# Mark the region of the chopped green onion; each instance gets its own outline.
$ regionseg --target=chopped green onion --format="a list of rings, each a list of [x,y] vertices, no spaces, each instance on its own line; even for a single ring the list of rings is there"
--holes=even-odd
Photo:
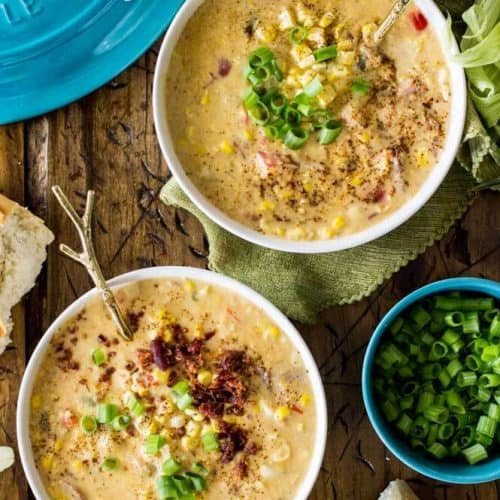
[[[494,362],[500,358],[500,346],[496,345],[487,345],[483,350],[481,354],[481,361],[488,363]]]
[[[457,327],[461,326],[464,322],[465,318],[463,313],[459,311],[454,311],[452,312],[446,313],[444,320],[445,324],[452,327]]]
[[[367,95],[369,87],[367,82],[365,80],[361,79],[355,79],[352,84],[352,90],[355,94],[364,96]]]
[[[454,378],[463,368],[463,366],[459,359],[454,359],[450,361],[446,367],[446,369],[450,377]]]
[[[496,374],[484,374],[479,377],[478,381],[479,387],[486,388],[492,388],[496,387],[500,385],[500,375]]]
[[[420,395],[418,400],[416,409],[417,413],[422,413],[433,404],[434,400],[434,394],[430,392],[422,392]]]
[[[80,426],[83,431],[88,434],[93,434],[97,429],[97,421],[95,417],[88,415],[84,416],[82,416],[80,420]]]
[[[477,378],[477,376],[475,372],[469,371],[461,371],[457,376],[457,385],[462,388],[464,387],[468,387],[476,384]]]
[[[131,394],[127,397],[126,401],[126,405],[129,410],[136,416],[140,416],[144,414],[145,408],[141,401],[137,399],[135,395]]]
[[[413,421],[410,433],[413,437],[418,438],[422,438],[422,439],[426,437],[429,431],[430,427],[430,423],[427,419],[422,416],[419,416]]]
[[[113,404],[101,403],[97,405],[96,412],[96,418],[98,423],[104,424],[111,423],[118,413],[118,407]]]
[[[294,44],[299,44],[303,42],[307,37],[308,33],[307,29],[301,26],[294,26],[289,30],[288,34],[290,42]]]
[[[459,393],[454,390],[449,390],[446,395],[446,402],[448,407],[452,413],[459,414],[465,414],[466,412],[465,406],[463,401]]]
[[[282,94],[278,93],[273,95],[272,95],[269,100],[269,106],[271,110],[272,110],[274,114],[279,115],[285,107],[287,104],[287,100]]]
[[[319,144],[326,145],[332,143],[340,134],[342,130],[342,122],[334,120],[330,120],[325,123],[321,129],[319,133]]]
[[[119,464],[118,460],[115,458],[110,457],[105,459],[104,460],[101,465],[101,469],[105,472],[110,472],[117,469]]]
[[[424,365],[422,368],[422,375],[425,380],[429,380],[437,378],[442,368],[440,364],[438,363],[429,363],[431,364]]]
[[[258,125],[264,126],[268,123],[271,117],[270,111],[267,107],[262,101],[258,101],[258,102],[247,108],[248,113],[251,119]]]
[[[448,452],[447,448],[440,443],[439,442],[435,442],[426,450],[437,459],[441,459],[445,458],[448,454]]]
[[[250,53],[249,58],[249,64],[251,68],[256,68],[260,67],[269,63],[275,59],[273,52],[269,48],[265,47],[260,47]]]
[[[201,438],[202,443],[205,450],[206,451],[210,452],[219,450],[219,443],[216,432],[211,431],[202,435]]]
[[[490,403],[488,409],[488,417],[489,417],[498,422],[500,422],[500,404]]]
[[[130,416],[126,415],[118,415],[113,419],[112,424],[113,428],[118,431],[122,431],[126,429],[130,424],[131,420]]]
[[[486,450],[483,445],[477,443],[461,451],[469,464],[475,464],[487,458],[488,454]]]
[[[432,423],[430,426],[428,434],[426,439],[426,443],[427,447],[433,446],[431,445],[436,442],[439,426],[438,424]]]
[[[284,143],[288,148],[293,150],[301,148],[304,145],[308,138],[308,133],[303,129],[299,127],[293,127],[289,130],[288,130],[284,138]]]
[[[494,307],[494,302],[492,298],[467,298],[469,299],[443,296],[435,296],[435,308],[447,311],[454,311],[458,310],[463,311],[483,311],[491,309]]]
[[[316,61],[317,62],[321,62],[336,58],[337,56],[337,48],[334,44],[329,46],[320,48],[314,51],[314,57]]]
[[[106,362],[107,358],[106,353],[100,348],[96,348],[92,353],[92,359],[94,363],[96,366],[100,366]]]
[[[157,454],[162,447],[166,444],[166,440],[162,435],[156,434],[151,434],[146,437],[144,444],[144,451],[146,454],[153,455]]]
[[[500,314],[497,314],[493,319],[490,325],[489,331],[490,335],[499,336],[500,336]]]
[[[300,114],[294,107],[290,106],[286,106],[284,109],[283,113],[284,119],[285,117],[286,122],[293,126],[295,126],[299,125],[301,121],[301,117]]]
[[[247,108],[255,106],[260,100],[260,95],[255,92],[253,88],[248,88],[244,93],[242,99],[244,104]]]
[[[191,472],[186,472],[185,475],[191,482],[193,486],[195,491],[202,491],[206,490],[206,485],[205,481],[203,477],[195,473]]]
[[[447,329],[443,334],[441,340],[449,346],[453,345],[455,343],[460,340],[460,334],[454,330],[450,329]]]
[[[413,420],[406,414],[404,412],[400,417],[396,424],[396,426],[404,435],[408,435],[409,434],[412,427]]]
[[[483,434],[491,438],[493,438],[495,434],[497,427],[497,421],[492,418],[488,416],[482,415],[484,416],[480,416],[476,427],[476,431],[481,434]]]
[[[440,424],[444,423],[448,420],[449,414],[449,410],[443,406],[437,405],[432,405],[424,410],[424,415],[429,421],[434,422]]]
[[[162,467],[162,471],[166,476],[170,476],[179,472],[181,468],[181,463],[176,460],[172,457],[171,457],[164,462],[163,461]]]
[[[179,497],[179,493],[173,480],[170,476],[163,475],[158,478],[156,485],[158,496],[161,500],[173,499],[177,499]]]
[[[193,463],[191,467],[191,470],[195,473],[205,478],[208,476],[209,472],[203,464],[199,463]]]
[[[441,424],[438,429],[438,436],[437,434],[438,439],[442,441],[446,441],[448,440],[454,435],[455,429],[454,425],[450,422],[446,422],[442,424]]]
[[[474,311],[470,312],[464,312],[465,319],[462,325],[463,332],[467,334],[479,332],[480,329],[479,324],[479,317],[478,312]]]
[[[431,349],[429,356],[429,359],[434,361],[443,358],[447,355],[448,351],[448,347],[445,343],[440,341],[437,341],[432,344]]]
[[[184,475],[173,475],[172,478],[176,488],[181,496],[181,499],[185,495],[189,495],[194,492],[194,487],[192,483],[189,478]]]
[[[466,425],[459,430],[457,434],[457,441],[461,448],[465,448],[469,446],[474,440],[475,434],[475,430],[471,425]]]
[[[397,419],[399,415],[399,410],[397,405],[391,401],[387,400],[386,400],[382,403],[381,408],[388,421],[391,422]]]
[[[417,331],[421,330],[431,321],[432,317],[421,305],[416,305],[418,306],[413,307],[409,314],[412,320]]]
[[[467,355],[465,359],[465,363],[466,367],[473,371],[479,371],[483,368],[483,364],[478,356],[474,354],[469,354],[471,355]]]

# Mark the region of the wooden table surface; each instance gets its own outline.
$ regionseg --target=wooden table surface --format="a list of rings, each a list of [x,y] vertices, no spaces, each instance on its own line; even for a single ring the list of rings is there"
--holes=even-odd
[[[100,90],[63,109],[33,120],[0,128],[0,191],[25,205],[45,220],[56,236],[56,242],[50,247],[48,261],[34,289],[16,309],[14,343],[0,359],[0,444],[16,445],[15,418],[17,393],[25,362],[44,331],[64,308],[92,286],[83,268],[58,254],[57,243],[62,242],[78,247],[77,235],[50,192],[50,185],[59,184],[74,203],[83,206],[85,190],[92,188],[97,192],[95,215],[95,244],[106,278],[141,267],[170,264],[206,267],[207,246],[200,224],[185,212],[162,206],[158,194],[169,173],[156,141],[153,124],[151,102],[153,72],[158,45],[130,68]],[[452,486],[428,480],[405,467],[385,449],[368,422],[361,398],[360,375],[364,350],[377,321],[401,297],[423,284],[449,276],[468,275],[500,280],[500,195],[484,192],[475,200],[466,216],[454,226],[443,240],[384,284],[368,299],[353,305],[332,308],[322,314],[315,326],[297,325],[307,341],[320,367],[327,393],[329,418],[329,438],[322,470],[311,498],[316,500],[375,499],[388,482],[395,478],[406,478],[423,499],[471,499],[492,500],[500,498],[500,482],[474,486]],[[29,493],[21,466],[18,460],[15,467],[0,474],[0,500],[26,499]]]

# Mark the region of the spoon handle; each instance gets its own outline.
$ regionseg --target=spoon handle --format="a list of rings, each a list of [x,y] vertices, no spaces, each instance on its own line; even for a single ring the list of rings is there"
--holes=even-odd
[[[94,191],[88,191],[85,212],[82,218],[79,216],[60,187],[56,185],[51,188],[54,195],[78,231],[82,246],[82,251],[80,254],[64,244],[59,245],[62,253],[84,266],[98,289],[101,291],[103,301],[112,317],[120,335],[127,340],[133,340],[133,335],[117,302],[103,275],[94,250],[91,227],[92,223],[92,214],[95,194]]]
[[[374,34],[374,41],[377,46],[397,20],[400,14],[404,11],[410,0],[397,0],[391,9],[391,10],[387,16],[380,25]]]

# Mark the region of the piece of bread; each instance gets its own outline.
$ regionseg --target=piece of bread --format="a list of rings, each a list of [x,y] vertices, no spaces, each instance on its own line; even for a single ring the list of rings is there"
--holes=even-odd
[[[46,258],[46,246],[52,242],[54,237],[51,231],[45,226],[43,221],[13,201],[0,194],[0,355],[4,351],[10,340],[10,336],[13,326],[11,316],[11,310],[34,285],[36,279]]]
[[[419,500],[413,491],[404,480],[397,479],[390,482],[384,491],[379,496],[378,500]]]

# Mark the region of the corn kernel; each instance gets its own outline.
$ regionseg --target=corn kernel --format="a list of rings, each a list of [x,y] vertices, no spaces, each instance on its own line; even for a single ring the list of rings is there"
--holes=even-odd
[[[84,465],[82,461],[80,460],[73,460],[71,464],[73,469],[77,472],[82,472],[84,469]]]
[[[352,66],[355,62],[355,52],[353,51],[340,51],[337,56],[336,61],[338,64],[348,66]]]
[[[204,330],[202,325],[199,324],[195,326],[193,330],[193,336],[196,338],[202,338],[204,335]]]
[[[307,45],[303,44],[298,44],[291,47],[290,54],[294,60],[300,68],[304,69],[314,64],[315,60],[314,56],[311,49]],[[312,62],[310,61],[312,57]]]
[[[211,371],[202,369],[198,372],[197,377],[197,381],[201,384],[206,386],[211,384],[211,383],[213,379],[213,375]]]
[[[286,229],[280,226],[281,227],[277,227],[274,232],[275,232],[275,235],[281,237],[285,236],[286,231],[284,230]]]
[[[278,17],[279,22],[279,26],[282,31],[285,31],[295,26],[296,22],[294,14],[287,8],[283,8],[285,9],[282,9]]]
[[[153,376],[154,380],[160,384],[165,384],[168,382],[170,375],[170,370],[166,369],[168,370],[163,371],[157,368],[156,367],[153,371]]]
[[[319,103],[321,107],[326,108],[335,98],[337,94],[336,93],[335,89],[330,85],[324,85],[322,91],[318,94],[317,98]]]
[[[254,134],[252,129],[248,128],[246,128],[243,133],[245,140],[250,141],[254,139]]]
[[[276,339],[280,337],[281,333],[281,332],[277,326],[273,325],[272,325],[265,329],[264,334],[265,338],[271,337],[272,338]]]
[[[181,439],[181,446],[184,450],[189,451],[196,449],[197,445],[197,439],[189,436],[183,436]]]
[[[169,325],[174,324],[177,322],[177,318],[173,315],[168,312],[165,308],[161,308],[158,312],[158,319],[165,323]]]
[[[325,73],[327,68],[327,63],[325,62],[321,62],[313,64],[312,69],[314,71],[317,73]]]
[[[223,417],[223,421],[230,424],[236,424],[240,425],[244,423],[245,419],[243,417],[235,415],[224,415]]]
[[[305,393],[300,396],[299,403],[302,407],[308,406],[312,401],[312,397],[311,394],[307,393]]]
[[[277,31],[275,27],[271,25],[267,26],[258,25],[256,28],[254,33],[256,38],[262,42],[267,43],[272,43],[275,39],[277,35]]]
[[[274,209],[275,205],[272,201],[268,200],[263,200],[260,204],[260,210],[262,211],[266,211]]]
[[[304,26],[309,28],[315,24],[315,20],[313,12],[305,6],[302,2],[298,2],[296,6],[296,13],[298,21]]]
[[[276,419],[277,420],[282,421],[286,419],[290,414],[290,410],[288,407],[284,406],[280,406],[275,410],[274,415]]]
[[[340,23],[336,25],[333,30],[334,38],[335,36],[336,40],[340,40],[341,37],[345,30],[345,23]]]
[[[359,187],[362,183],[363,179],[362,176],[358,175],[353,177],[352,178],[350,182],[351,184],[352,185],[356,187]]]
[[[195,291],[196,290],[196,286],[194,282],[192,280],[188,279],[186,279],[184,285],[184,287],[186,291],[191,293]]]
[[[369,133],[370,132],[364,131],[359,134],[359,139],[362,143],[366,144],[370,141],[371,137]]]
[[[205,424],[202,426],[201,435],[203,435],[207,433],[213,432],[216,430],[212,424]],[[214,423],[216,423],[215,421]]]
[[[331,12],[326,12],[321,18],[319,22],[319,26],[323,28],[326,28],[332,24],[335,19],[335,15]]]
[[[61,451],[64,443],[62,439],[59,438],[54,441],[54,451],[58,452]]]
[[[346,40],[341,40],[337,43],[337,47],[338,51],[349,51],[353,49],[353,41],[350,39],[344,39]]]
[[[324,30],[323,28],[315,27],[309,30],[307,37],[307,39],[318,47],[322,47],[326,44],[326,40]]]
[[[208,105],[208,104],[210,100],[208,88],[207,90],[206,88],[200,100],[200,104],[204,106]]]
[[[227,155],[231,155],[233,154],[235,150],[233,144],[226,140],[223,140],[221,144],[220,148],[223,153]]]
[[[346,67],[341,65],[333,64],[329,63],[327,67],[327,77],[330,82],[338,79],[345,78],[350,75],[350,70]]]
[[[186,130],[186,134],[189,140],[191,140],[193,138],[195,131],[195,127],[193,126],[188,126]]]
[[[335,230],[339,230],[342,229],[345,225],[345,221],[344,217],[340,216],[336,216],[333,220],[332,224],[332,228]]]
[[[148,428],[149,433],[151,434],[155,434],[158,432],[159,428],[157,422],[153,421],[154,422],[151,422]]]
[[[42,403],[42,399],[40,394],[35,394],[37,395],[33,395],[31,401],[31,407],[34,409],[38,409],[40,408]]]
[[[311,193],[313,190],[313,184],[309,181],[308,181],[303,184],[303,186],[304,190],[308,193]]]
[[[199,436],[201,429],[201,427],[199,423],[193,421],[189,421],[186,426],[186,435],[193,438]]]
[[[374,23],[368,23],[370,24],[363,25],[361,30],[362,34],[363,41],[368,45],[370,45],[374,44],[374,39],[373,35],[377,29],[377,25]]]
[[[51,469],[53,465],[53,456],[51,455],[45,455],[40,461],[40,463],[43,469],[47,470],[47,471]]]
[[[299,76],[301,73],[300,69],[298,67],[292,66],[289,71],[289,75],[294,76]]]
[[[182,138],[177,141],[178,145],[182,147],[186,147],[188,144],[188,140],[186,138]]]
[[[316,77],[316,73],[310,70],[306,70],[302,75],[298,76],[297,80],[299,81],[301,86],[304,87]]]
[[[299,432],[303,432],[304,430],[304,426],[303,422],[299,422],[296,427],[296,430]]]
[[[427,151],[422,150],[417,153],[417,165],[422,168],[427,167],[429,163]]]

